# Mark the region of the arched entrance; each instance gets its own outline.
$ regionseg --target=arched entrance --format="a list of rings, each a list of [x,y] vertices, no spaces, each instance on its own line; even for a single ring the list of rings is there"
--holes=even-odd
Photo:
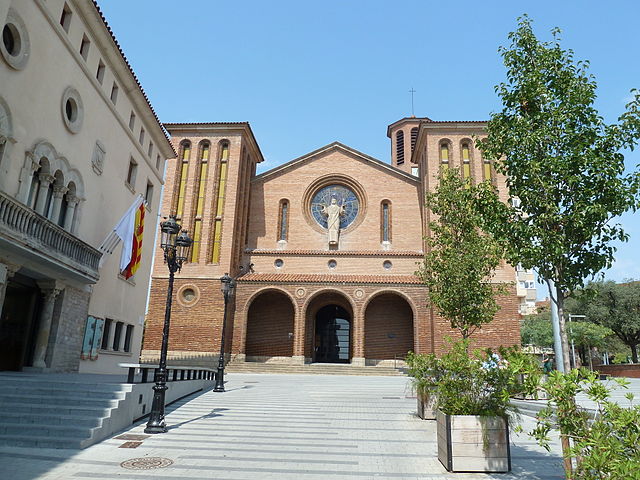
[[[294,324],[295,312],[293,303],[287,295],[279,291],[271,290],[260,294],[253,300],[249,308],[247,318],[245,353],[247,361],[268,361],[274,357],[293,357]]]
[[[305,356],[308,361],[323,363],[350,363],[353,352],[353,310],[350,302],[344,295],[335,291],[325,291],[312,298],[305,310]]]
[[[396,293],[383,293],[372,299],[367,306],[365,312],[364,352],[367,364],[378,364],[385,361],[391,361],[404,357],[409,351],[414,349],[414,324],[413,311],[406,299]]]
[[[321,363],[349,363],[350,359],[351,331],[351,327],[350,316],[346,310],[338,305],[331,304],[323,307],[316,313],[315,328],[314,355],[314,361]]]

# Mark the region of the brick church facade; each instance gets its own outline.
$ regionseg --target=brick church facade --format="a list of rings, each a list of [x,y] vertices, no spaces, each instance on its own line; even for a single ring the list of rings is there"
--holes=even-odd
[[[212,364],[219,350],[224,306],[220,277],[227,272],[236,279],[235,295],[229,301],[226,350],[231,360],[299,364],[316,362],[384,365],[404,356],[408,351],[441,353],[446,347],[446,337],[455,337],[447,322],[429,306],[428,292],[414,273],[422,260],[430,217],[423,200],[426,192],[434,189],[440,169],[454,166],[473,182],[492,180],[505,201],[509,200],[504,181],[474,146],[473,137],[483,135],[484,122],[450,122],[411,117],[399,120],[388,127],[387,134],[391,141],[391,163],[386,163],[336,142],[258,175],[255,168],[264,158],[248,123],[209,123],[165,124],[179,157],[168,161],[162,215],[173,214],[194,239],[191,257],[176,277],[169,346],[169,361]],[[502,307],[492,322],[474,335],[477,346],[511,345],[520,343],[516,271],[505,263],[496,274],[495,281],[508,282],[510,294],[499,299]],[[157,248],[141,361],[158,359],[168,279],[168,271]]]

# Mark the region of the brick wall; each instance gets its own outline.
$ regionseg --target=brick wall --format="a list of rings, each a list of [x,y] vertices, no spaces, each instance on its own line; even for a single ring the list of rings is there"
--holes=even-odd
[[[413,328],[413,313],[409,304],[401,297],[391,294],[383,294],[375,298],[368,304],[365,314],[365,321],[364,350],[366,359],[392,359],[396,356],[403,357],[409,351],[414,349]]]
[[[619,377],[640,378],[640,364],[614,364],[610,365],[600,365],[593,367],[598,371],[603,374],[607,374],[615,377]]]
[[[271,291],[259,296],[252,304],[249,310],[247,325],[246,352],[247,357],[256,356],[262,357],[285,356],[293,356],[293,343],[294,321],[295,312],[292,303],[286,295]]]

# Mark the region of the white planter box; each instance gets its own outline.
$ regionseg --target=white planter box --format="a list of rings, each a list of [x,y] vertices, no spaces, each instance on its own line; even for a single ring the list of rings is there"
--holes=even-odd
[[[435,403],[436,397],[433,392],[428,392],[421,394],[417,392],[417,413],[419,417],[424,420],[435,420],[436,418]]]
[[[491,417],[464,415],[447,415],[437,410],[438,459],[448,471],[459,472],[507,472],[511,470],[511,465],[508,424],[506,419],[499,417]]]

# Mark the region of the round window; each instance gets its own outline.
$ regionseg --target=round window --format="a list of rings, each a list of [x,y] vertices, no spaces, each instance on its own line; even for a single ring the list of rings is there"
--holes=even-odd
[[[337,264],[336,260],[332,259],[328,261],[328,267],[331,269],[335,269],[337,265]]]
[[[0,52],[7,63],[13,68],[17,70],[21,70],[25,67],[29,57],[30,45],[29,37],[24,23],[21,18],[13,8],[9,8],[4,26],[2,28],[2,41],[0,44]]]
[[[3,43],[6,50],[10,55],[15,57],[19,53],[20,47],[20,38],[15,26],[11,24],[8,24],[4,26],[2,34]]]
[[[194,289],[190,288],[185,288],[182,292],[182,296],[185,302],[193,302],[196,298],[196,293]]]
[[[383,268],[387,270],[390,270],[392,267],[392,262],[388,260],[387,260],[383,262]]]
[[[62,98],[62,114],[65,125],[72,133],[78,133],[82,125],[84,111],[82,101],[79,93],[74,87],[67,87],[64,92]]]
[[[280,268],[284,265],[284,261],[281,259],[276,259],[274,263],[274,264],[276,268]]]
[[[311,202],[311,213],[316,222],[324,228],[328,227],[329,208],[331,204],[340,206],[340,211],[339,215],[340,221],[340,230],[348,227],[356,218],[358,214],[360,205],[358,198],[352,190],[342,185],[335,184],[333,185],[328,185],[318,190],[313,196]]]

